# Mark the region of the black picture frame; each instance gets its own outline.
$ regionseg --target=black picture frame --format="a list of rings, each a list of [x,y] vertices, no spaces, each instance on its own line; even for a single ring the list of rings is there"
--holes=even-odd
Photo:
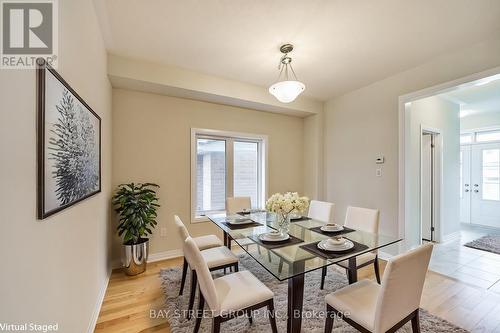
[[[101,118],[56,71],[42,59],[38,59],[36,72],[37,92],[37,219],[44,219],[69,207],[101,192],[102,175],[101,168],[102,159],[101,156]],[[81,106],[77,112],[88,111],[92,121],[97,122],[97,126],[93,123],[88,122],[84,125],[92,125],[90,135],[93,135],[92,144],[89,149],[94,153],[96,148],[98,149],[98,153],[92,156],[97,158],[97,172],[91,173],[92,179],[98,177],[98,184],[95,190],[93,188],[86,193],[65,203],[59,202],[60,206],[54,207],[48,207],[46,195],[47,187],[47,176],[46,172],[48,159],[46,135],[47,125],[47,112],[57,112],[58,108],[54,107],[47,111],[46,106],[47,97],[51,92],[47,90],[46,78],[49,75],[53,76],[60,85],[63,90],[65,89],[75,103],[79,102]],[[97,147],[94,140],[96,134],[98,138]],[[95,159],[92,159],[92,166],[96,166]],[[56,195],[56,190],[52,196]],[[94,185],[97,182],[93,181]],[[50,203],[53,206],[54,202]]]

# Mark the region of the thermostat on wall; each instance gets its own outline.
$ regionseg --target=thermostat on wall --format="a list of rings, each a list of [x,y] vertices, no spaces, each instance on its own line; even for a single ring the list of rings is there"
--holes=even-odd
[[[382,164],[386,161],[385,160],[384,156],[380,156],[376,158],[376,164]]]

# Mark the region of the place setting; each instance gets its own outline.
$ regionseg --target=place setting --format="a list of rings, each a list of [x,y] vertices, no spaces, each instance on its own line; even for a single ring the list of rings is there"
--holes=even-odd
[[[242,210],[237,212],[238,215],[248,215],[256,213],[262,213],[267,211],[260,209],[244,209]]]
[[[325,235],[330,236],[335,236],[352,232],[356,231],[355,230],[336,223],[327,223],[326,225],[310,228],[309,230]]]
[[[268,249],[272,249],[285,246],[301,243],[304,241],[287,233],[278,231],[279,230],[272,230],[272,231],[258,235],[259,236],[253,235],[248,237],[257,243]]]
[[[238,215],[231,215],[233,216],[229,216],[225,217],[225,221],[222,223],[225,225],[230,229],[232,230],[241,229],[252,227],[262,226],[262,224],[254,221],[250,218]]]
[[[309,217],[294,213],[291,213],[289,219],[290,217],[290,222],[296,222],[310,220],[312,219]]]
[[[322,241],[312,243],[300,246],[303,249],[323,257],[329,259],[337,258],[343,256],[348,253],[355,252],[359,252],[368,249],[368,246],[362,244],[341,236],[334,236],[334,237],[322,240]]]

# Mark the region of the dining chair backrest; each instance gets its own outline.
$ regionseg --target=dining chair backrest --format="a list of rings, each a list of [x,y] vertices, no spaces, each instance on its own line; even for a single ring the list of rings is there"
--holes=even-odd
[[[188,237],[190,236],[188,231],[187,229],[180,218],[176,215],[174,215],[174,220],[178,230],[179,235],[182,241],[183,241]]]
[[[251,198],[249,197],[228,197],[226,200],[226,210],[228,214],[235,214],[242,211],[246,209],[251,209]]]
[[[346,213],[345,221],[344,225],[350,228],[363,231],[374,233],[378,233],[379,223],[379,210],[357,207],[348,206]]]
[[[426,243],[413,250],[397,256],[389,260],[385,270],[377,301],[374,326],[376,332],[384,332],[388,330],[411,313],[419,308],[424,282],[433,247],[432,243]]]
[[[314,200],[311,200],[310,203],[308,213],[308,217],[317,220],[327,223],[331,222],[333,214],[334,206],[336,206],[332,203]]]
[[[205,260],[203,258],[199,249],[194,241],[191,237],[187,237],[184,243],[183,249],[184,255],[192,268],[196,271],[198,282],[202,293],[209,307],[213,311],[218,312],[220,309],[219,303],[215,286],[213,279]]]

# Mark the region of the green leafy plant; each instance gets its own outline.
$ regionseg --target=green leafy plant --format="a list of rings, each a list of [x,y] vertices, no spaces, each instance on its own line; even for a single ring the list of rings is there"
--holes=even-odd
[[[116,212],[119,216],[119,224],[117,227],[119,237],[123,235],[123,241],[125,245],[139,244],[144,237],[152,234],[152,230],[157,224],[156,220],[158,207],[160,207],[155,189],[160,187],[152,183],[131,183],[129,184],[120,184],[115,195],[114,194],[112,202]]]

